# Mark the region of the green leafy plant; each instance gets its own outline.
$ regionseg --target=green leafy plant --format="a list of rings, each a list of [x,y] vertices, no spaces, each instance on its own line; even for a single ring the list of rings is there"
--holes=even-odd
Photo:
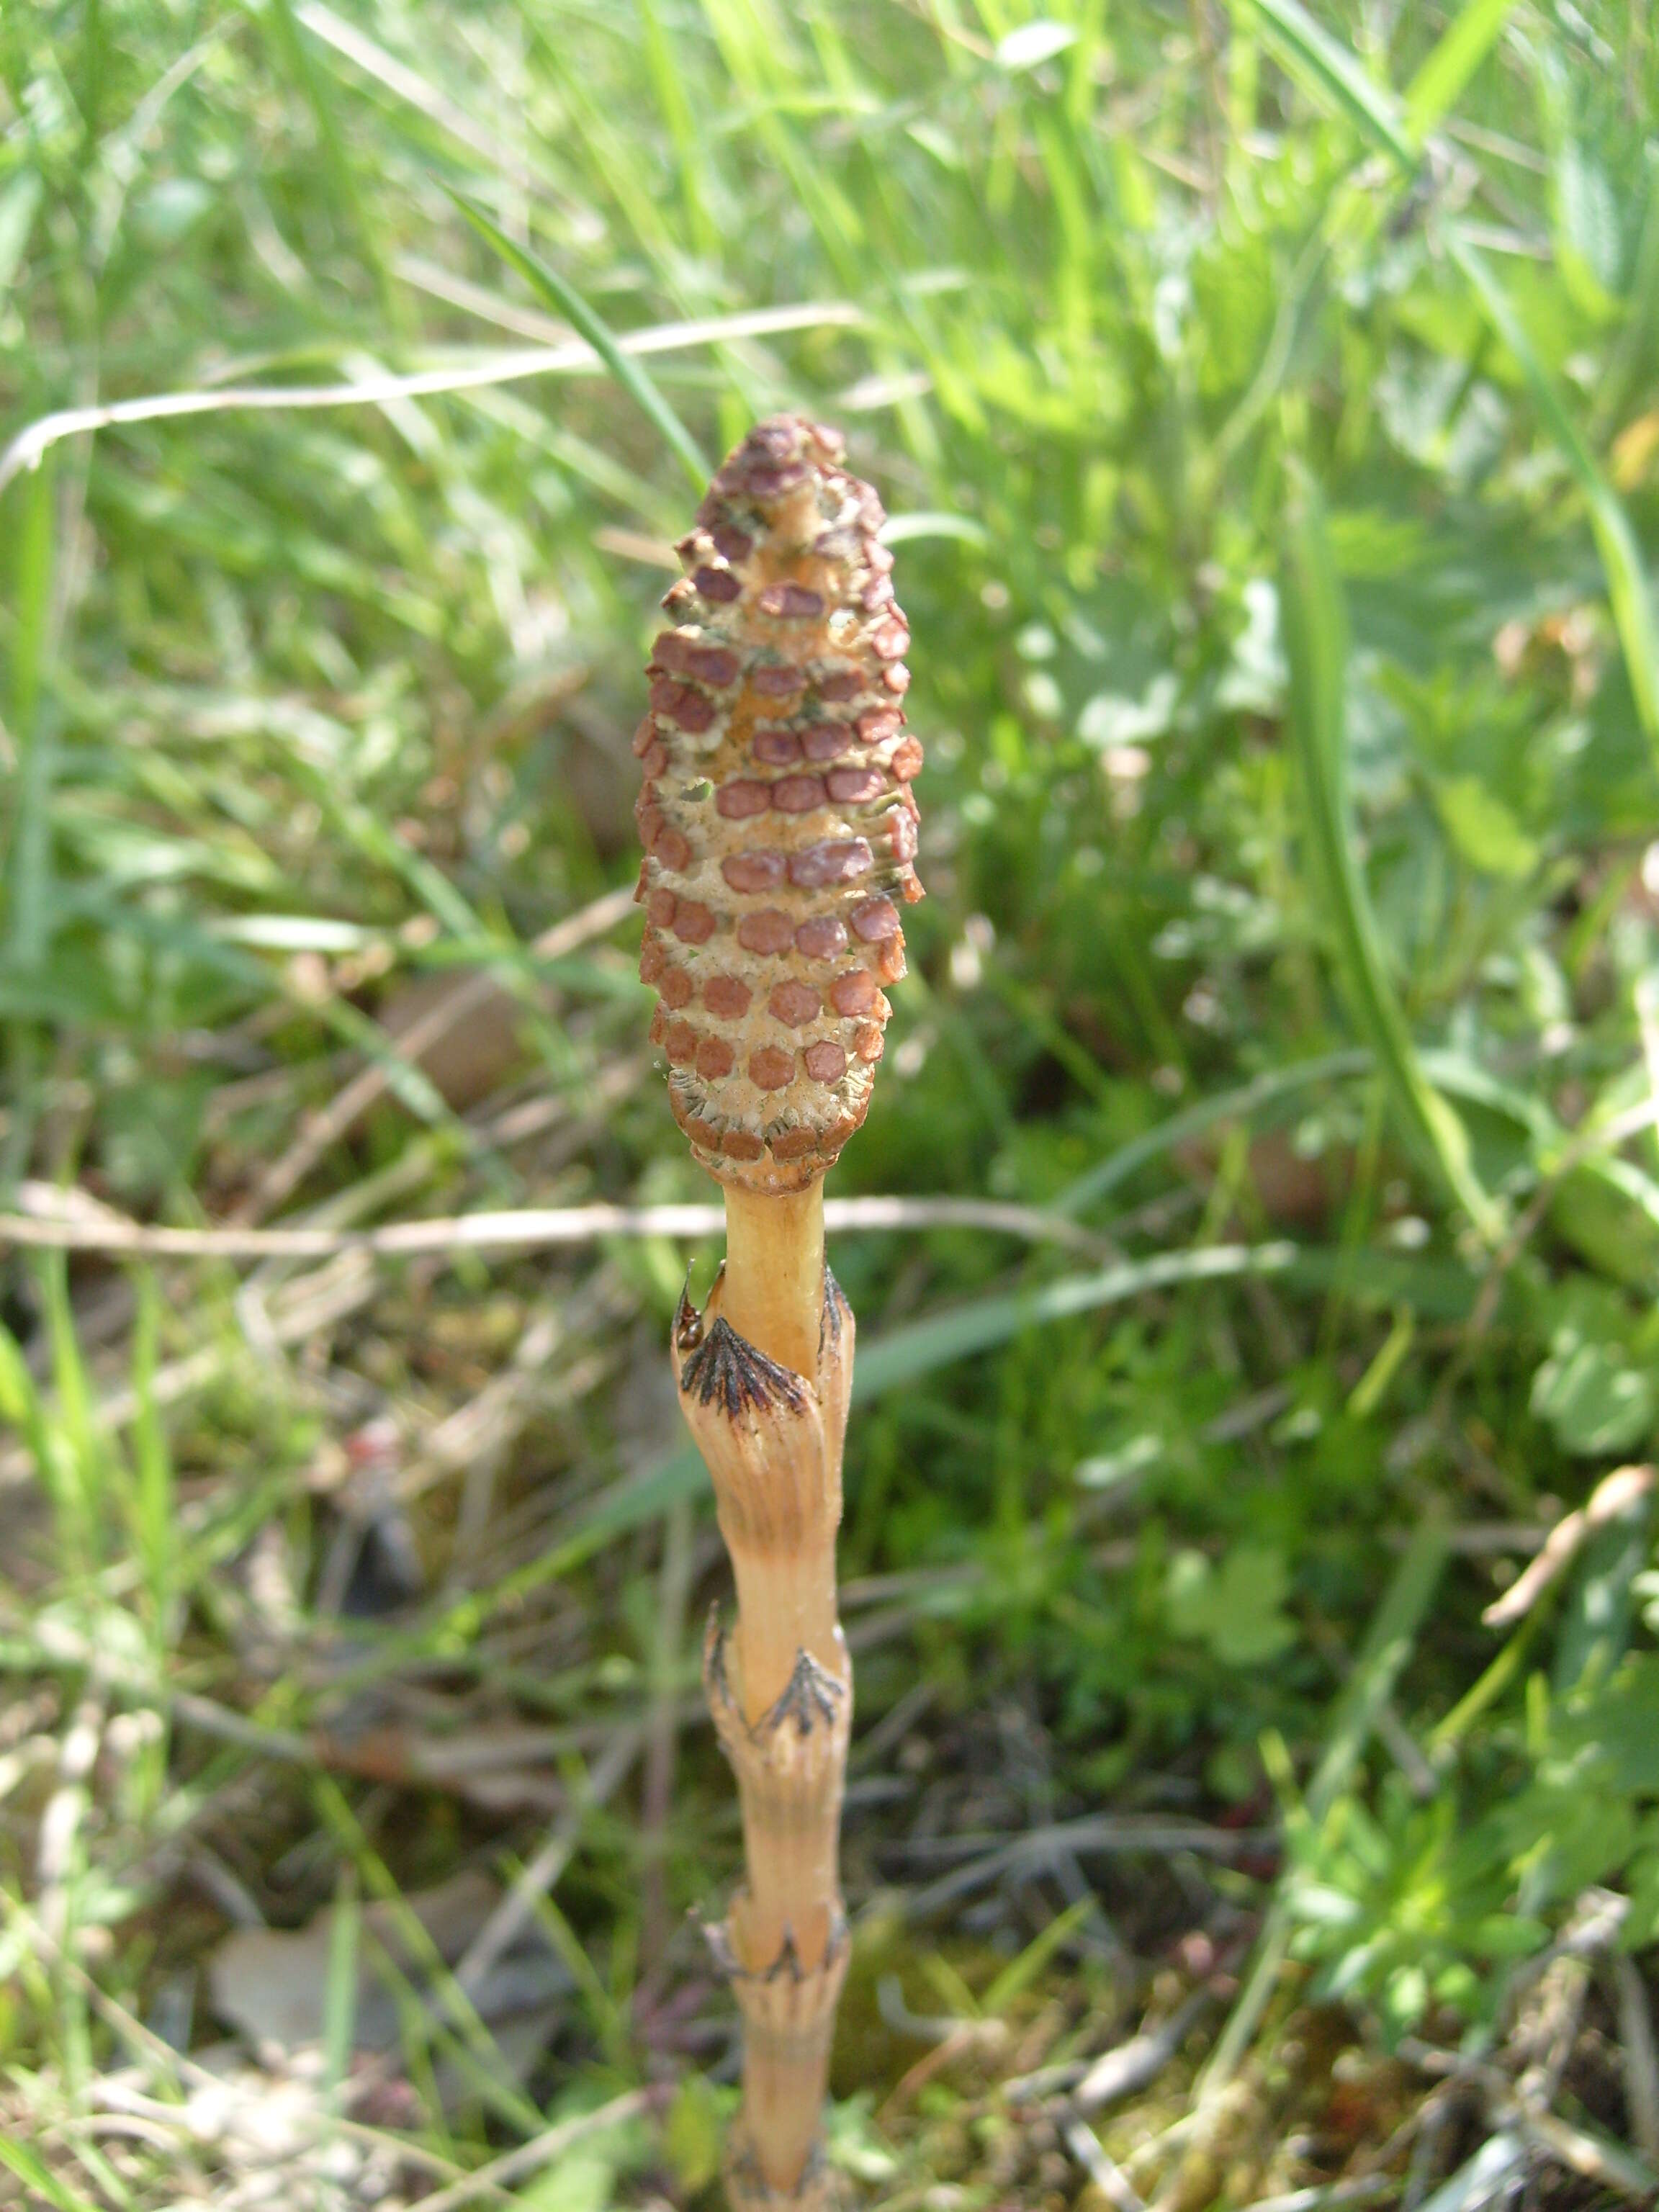
[[[295,1924],[356,1893],[377,1911],[459,1871],[553,1884],[535,1919],[568,1980],[527,2070],[459,2000],[401,1990],[398,2046],[359,2064],[342,1963],[317,2077],[318,2186],[343,2191],[377,2130],[443,2202],[500,2186],[626,2204],[708,2189],[721,2020],[695,1929],[741,1857],[728,1782],[696,1718],[696,1622],[718,1584],[698,1467],[649,1376],[686,1273],[714,1258],[707,1195],[648,1079],[634,908],[636,675],[702,460],[781,409],[843,423],[903,562],[929,830],[879,1112],[846,1148],[830,1233],[861,1333],[840,1569],[860,1682],[845,1851],[854,1949],[828,2142],[875,2200],[1038,2201],[1083,2185],[1091,2129],[1012,2118],[1007,2075],[1091,2065],[1224,1929],[1257,1930],[1237,1987],[1100,2135],[1144,2202],[1196,2185],[1219,2124],[1238,2201],[1405,2179],[1471,2200],[1551,2152],[1497,2120],[1460,2177],[1407,2059],[1365,2094],[1379,2033],[1516,2074],[1504,2004],[1595,1897],[1652,2008],[1659,1872],[1650,1761],[1659,1581],[1640,1512],[1580,1522],[1613,1461],[1647,1454],[1659,1382],[1654,566],[1659,550],[1659,56],[1640,9],[1243,0],[1230,9],[709,0],[162,9],[106,0],[0,18],[0,2132],[9,2186],[70,2205],[218,2201],[248,2180],[235,2130],[177,2126],[211,2021],[202,1966],[234,1917]],[[1550,2116],[1650,2195],[1616,2074],[1567,2067]],[[102,2133],[102,2077],[137,2075],[141,2130]]]

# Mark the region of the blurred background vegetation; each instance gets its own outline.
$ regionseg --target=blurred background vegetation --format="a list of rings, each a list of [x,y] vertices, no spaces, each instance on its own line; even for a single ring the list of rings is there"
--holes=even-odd
[[[845,1844],[857,1944],[836,2059],[836,2158],[883,2208],[1392,2204],[1650,2203],[1659,2164],[1659,1591],[1644,1458],[1659,1410],[1659,653],[1644,562],[1659,539],[1659,42],[1644,0],[1289,1],[734,0],[23,0],[0,17],[0,2204],[709,2206],[733,2025],[696,1926],[736,1873],[737,1817],[695,1687],[700,1623],[725,1573],[662,1354],[686,1260],[704,1284],[719,1243],[647,1233],[386,1256],[353,1231],[482,1212],[710,1199],[665,1111],[634,974],[632,759],[642,659],[695,496],[672,445],[571,325],[598,317],[714,459],[760,413],[799,404],[841,423],[889,507],[915,665],[927,887],[873,1111],[831,1194],[989,1200],[1022,1213],[834,1233],[862,1337],[842,1563],[860,1701]],[[305,1245],[114,1250],[130,1225],[313,1231]],[[494,253],[453,195],[484,209],[519,254]],[[1085,2068],[1145,2027],[1116,2082]]]

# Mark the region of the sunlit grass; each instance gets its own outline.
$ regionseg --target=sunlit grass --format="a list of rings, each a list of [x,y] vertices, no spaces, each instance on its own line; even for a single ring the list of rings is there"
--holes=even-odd
[[[0,496],[0,1198],[57,1183],[146,1222],[356,1224],[503,1207],[704,1197],[648,1066],[631,922],[610,910],[549,955],[541,934],[632,881],[638,673],[696,462],[785,404],[837,419],[887,502],[914,644],[927,884],[876,1105],[841,1188],[995,1197],[1085,1223],[1110,1261],[959,1227],[842,1237],[833,1255],[864,1330],[842,1565],[860,1688],[847,1856],[860,1937],[836,2068],[838,2152],[882,2203],[1040,2202],[1084,2185],[1076,2146],[1023,2136],[995,2082],[1097,2051],[1171,1996],[1141,1970],[1200,1930],[1234,1979],[1167,2078],[1101,2129],[1139,2191],[1200,2190],[1179,2136],[1134,2163],[1196,2077],[1249,2094],[1226,2189],[1263,2194],[1361,2170],[1387,2134],[1378,2106],[1320,2163],[1284,2087],[1316,1996],[1352,2008],[1334,2050],[1410,2032],[1507,2063],[1511,1998],[1587,1899],[1638,1956],[1659,1932],[1659,1682],[1649,1505],[1634,1493],[1524,1620],[1480,1620],[1527,1553],[1659,1420],[1655,700],[1658,50],[1638,9],[1237,7],[682,4],[154,9],[11,10],[0,33],[0,428],[18,465]],[[369,2160],[407,2140],[439,2187],[520,2140],[574,2161],[565,2205],[691,2199],[708,2185],[727,2046],[686,1908],[711,1905],[738,1859],[730,1800],[696,1721],[695,1620],[720,1589],[658,1364],[687,1249],[653,1237],[513,1258],[0,1261],[0,2130],[11,2173],[42,2203],[153,2205],[241,2188],[258,2159],[201,2120],[210,1951],[238,1914],[291,1927],[336,1908],[306,2160]],[[513,1875],[546,1851],[554,2018],[521,2070],[406,1905],[466,1866]],[[1057,1835],[1082,1820],[1096,1836],[908,1924],[943,1838]],[[353,2102],[350,2052],[363,1964],[382,1955],[399,2023],[384,2103]],[[1103,1844],[1102,1820],[1283,1829],[1285,1861]],[[1569,2075],[1553,2120],[1655,2154],[1612,2071]],[[494,977],[465,1025],[412,1061],[397,1040],[457,975]],[[128,2136],[89,2120],[123,2068],[143,2078]],[[971,2027],[933,2072],[904,2019]],[[1486,2123],[1426,2157],[1422,2187],[1480,2151]]]

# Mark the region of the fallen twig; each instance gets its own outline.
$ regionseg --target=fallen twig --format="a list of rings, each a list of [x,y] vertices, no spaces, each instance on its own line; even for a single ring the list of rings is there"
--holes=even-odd
[[[1111,2159],[1085,2121],[1074,2112],[1061,2121],[1060,2132],[1069,2153],[1118,2212],[1145,2212],[1144,2203],[1122,2169]]]
[[[1653,2018],[1642,1975],[1632,1957],[1617,1951],[1610,1958],[1617,1996],[1620,2044],[1631,2131],[1641,2153],[1659,2166],[1659,2048],[1656,2047]]]
[[[343,383],[319,386],[222,386],[153,395],[53,412],[25,427],[0,453],[0,493],[21,471],[33,469],[53,445],[71,435],[125,424],[228,412],[266,412],[324,410],[482,389],[545,374],[584,373],[600,367],[599,355],[586,340],[573,337],[560,345],[511,350],[477,361],[405,374],[377,374]],[[647,355],[800,329],[856,326],[866,320],[864,311],[851,303],[831,301],[757,309],[729,316],[667,324],[621,336],[617,343],[625,354]]]
[[[608,1237],[699,1239],[721,1231],[725,1216],[718,1205],[689,1204],[631,1206],[599,1203],[577,1207],[507,1209],[387,1224],[372,1229],[257,1228],[185,1229],[139,1224],[82,1193],[29,1181],[19,1186],[20,1212],[0,1216],[0,1244],[161,1258],[213,1260],[318,1259],[356,1252],[383,1258],[465,1251],[537,1249],[592,1243]],[[1104,1259],[1112,1255],[1107,1241],[1062,1216],[1039,1209],[991,1200],[876,1196],[826,1201],[826,1224],[838,1231],[872,1232],[957,1227],[1008,1234],[1029,1242],[1057,1243]]]
[[[1533,2111],[1521,2115],[1518,2124],[1527,2139],[1560,2165],[1597,2185],[1650,2208],[1659,2197],[1659,2171],[1606,2136],[1571,2124],[1551,2111]]]
[[[211,2140],[222,2139],[227,2124],[243,2124],[257,2139],[258,2124],[255,2097],[240,2092],[234,2081],[210,2070],[177,2050],[110,1996],[19,1899],[0,1896],[7,1925],[16,1929],[29,1949],[49,1958],[57,1971],[72,1981],[136,2062],[153,2080],[158,2074],[175,2087],[196,2092],[214,2116]],[[343,2136],[447,2178],[457,2175],[456,2165],[412,2135],[398,2135],[320,2107],[298,2122],[322,2141]],[[192,2118],[190,2100],[180,2105],[151,2103],[121,2086],[107,2070],[97,2077],[95,2094],[103,2103],[126,2106],[188,2127]],[[507,2191],[485,2167],[467,2179],[469,2190],[481,2186],[505,2202]],[[566,2125],[598,2124],[599,2112]],[[191,2132],[204,2134],[198,2124]]]
[[[1156,2081],[1172,2062],[1199,2014],[1216,1999],[1216,1993],[1206,1985],[1192,1992],[1168,2019],[1151,2029],[1145,2029],[1094,2058],[1048,2068],[1005,2085],[1010,2100],[1018,2102],[1060,2092],[1069,2093],[1069,2101],[1078,2112],[1087,2116],[1130,2095],[1142,2094]]]
[[[377,1283],[372,1268],[359,1255],[338,1255],[332,1260],[284,1287],[281,1310],[271,1314],[271,1338],[277,1346],[308,1340],[371,1300]],[[222,1333],[199,1349],[157,1369],[149,1383],[149,1402],[159,1407],[174,1403],[216,1381],[245,1347],[242,1339]],[[118,1428],[132,1421],[140,1408],[137,1393],[131,1386],[121,1386],[100,1397],[88,1410],[100,1426]],[[34,1453],[27,1444],[18,1444],[0,1455],[0,1490],[33,1480],[37,1472]]]
[[[1278,1832],[1273,1829],[1223,1830],[1197,1823],[1140,1822],[1130,1820],[1085,1819],[1047,1826],[1018,1837],[957,1868],[904,1899],[907,1917],[922,1917],[963,1894],[996,1881],[1014,1869],[1043,1865],[1058,1851],[1171,1854],[1186,1850],[1218,1858],[1231,1858],[1277,1844]]]
[[[1247,2208],[1245,2212],[1336,2212],[1336,2208],[1372,2202],[1380,2197],[1398,2193],[1402,2185],[1399,2179],[1382,2174],[1355,2177],[1324,2185],[1317,2185],[1256,2200]]]
[[[589,1775],[586,1788],[566,1808],[534,1856],[526,1863],[455,1967],[455,1979],[471,1995],[516,1939],[542,1899],[553,1889],[575,1850],[584,1821],[593,1808],[605,1803],[621,1783],[640,1751],[641,1730],[628,1728],[614,1738]]]
[[[482,2192],[498,2198],[530,2174],[544,2169],[587,2136],[623,2124],[642,2115],[660,2100],[660,2093],[649,2087],[628,2091],[590,2112],[566,2119],[447,2187],[420,2200],[423,2212],[456,2212]]]
[[[290,1146],[268,1168],[246,1203],[245,1219],[251,1224],[274,1209],[383,1095],[392,1080],[391,1065],[376,1060],[356,1074],[317,1115],[307,1116]],[[399,1035],[387,1037],[387,1046],[398,1063],[417,1063],[447,1036],[506,988],[495,970],[486,965],[463,978]],[[616,927],[634,910],[633,886],[626,885],[606,893],[543,933],[529,947],[532,957],[550,960],[563,957]]]
[[[1590,1534],[1622,1516],[1655,1488],[1656,1469],[1652,1465],[1632,1465],[1611,1472],[1598,1485],[1583,1507],[1570,1513],[1553,1528],[1535,1557],[1509,1589],[1482,1612],[1482,1621],[1491,1626],[1508,1626],[1523,1617],[1571,1562]]]

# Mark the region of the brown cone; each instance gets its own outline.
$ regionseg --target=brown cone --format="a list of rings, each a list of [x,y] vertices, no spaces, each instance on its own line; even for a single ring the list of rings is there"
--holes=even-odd
[[[797,416],[760,423],[720,468],[680,553],[689,573],[663,602],[674,623],[658,638],[649,665],[650,709],[635,740],[646,776],[636,811],[647,854],[639,891],[647,915],[640,972],[660,994],[651,1035],[667,1054],[672,1109],[706,1166],[724,1180],[757,1191],[800,1188],[822,1174],[865,1117],[889,1007],[882,988],[905,972],[900,907],[923,896],[913,867],[918,814],[910,788],[922,750],[904,728],[908,627],[891,595],[891,556],[878,540],[884,514],[873,490],[842,468],[839,434]]]

